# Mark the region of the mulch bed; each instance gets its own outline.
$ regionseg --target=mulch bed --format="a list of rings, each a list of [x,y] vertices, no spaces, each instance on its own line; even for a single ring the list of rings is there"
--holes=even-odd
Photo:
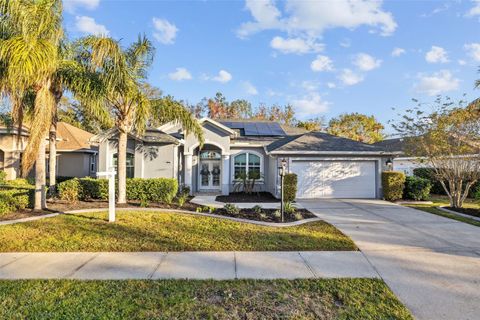
[[[83,201],[79,201],[75,203],[70,202],[61,200],[49,200],[48,205],[49,209],[62,212],[67,211],[85,209],[104,208],[108,208],[108,201],[99,200]],[[193,203],[187,202],[181,207],[176,203],[169,204],[150,202],[147,207],[152,208],[173,209],[195,211],[199,205]],[[127,204],[116,204],[115,206],[119,208],[140,208],[140,201],[128,201]]]
[[[247,202],[256,203],[267,203],[280,202],[280,200],[274,197],[271,193],[267,192],[255,192],[251,194],[247,194],[243,192],[239,192],[235,193],[231,193],[230,195],[221,195],[216,197],[216,201],[227,203],[249,203]]]
[[[480,217],[480,209],[472,208],[458,208],[446,207],[446,209],[464,214],[476,217]]]
[[[262,209],[262,213],[266,214],[263,217],[251,209],[240,209],[239,214],[232,214],[228,213],[225,209],[221,208],[222,209],[216,209],[212,214],[232,217],[237,218],[247,219],[256,221],[269,222],[273,222],[277,223],[282,222],[280,217],[279,219],[272,214],[278,209]],[[298,219],[292,214],[284,213],[284,222],[290,222],[317,217],[306,209],[301,209],[296,209],[296,213],[300,213],[303,219]]]

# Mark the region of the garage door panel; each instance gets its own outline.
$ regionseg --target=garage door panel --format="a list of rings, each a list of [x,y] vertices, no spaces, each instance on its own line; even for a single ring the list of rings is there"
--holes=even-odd
[[[290,170],[298,175],[298,185],[297,198],[374,198],[376,195],[375,170],[375,161],[293,161]]]

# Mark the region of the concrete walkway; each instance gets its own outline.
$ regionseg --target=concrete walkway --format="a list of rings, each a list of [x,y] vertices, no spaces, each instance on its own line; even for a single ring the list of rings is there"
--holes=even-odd
[[[450,219],[382,201],[370,200],[324,200],[320,201],[303,201],[302,204],[324,220],[332,224],[351,237],[376,270],[397,296],[412,312],[417,319],[447,320],[480,319],[480,228]]]
[[[242,279],[246,278],[261,279],[330,278],[356,277],[375,278],[379,277],[362,253],[357,251],[341,252],[169,252],[93,253],[0,253],[0,279],[102,279],[166,279],[170,278],[181,279]]]

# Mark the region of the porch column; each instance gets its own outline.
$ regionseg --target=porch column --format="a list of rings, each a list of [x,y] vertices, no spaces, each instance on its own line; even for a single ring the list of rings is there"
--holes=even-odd
[[[184,172],[184,179],[185,186],[189,187],[190,189],[190,193],[193,194],[192,175],[192,165],[193,155],[191,154],[184,154],[185,165]]]
[[[223,170],[222,179],[222,187],[221,192],[222,190],[222,195],[228,195],[230,186],[229,187],[230,179],[230,155],[228,154],[223,154],[222,157],[222,172]]]

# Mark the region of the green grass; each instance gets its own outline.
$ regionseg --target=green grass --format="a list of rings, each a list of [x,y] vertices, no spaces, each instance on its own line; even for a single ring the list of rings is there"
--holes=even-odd
[[[433,195],[430,200],[434,203],[430,204],[414,205],[407,205],[410,207],[430,213],[434,214],[466,223],[476,226],[480,227],[480,221],[458,215],[440,210],[436,207],[445,206],[449,206],[449,201],[447,196]],[[480,208],[480,204],[472,199],[467,199],[464,204],[464,207],[469,208]]]
[[[111,251],[133,252],[138,251],[280,251],[307,250],[357,250],[353,241],[331,225],[320,221],[288,228],[267,227],[201,216],[155,212],[123,211],[117,213],[117,222],[107,223],[107,212],[64,215],[20,224],[0,226],[0,252],[66,252],[79,251],[88,252]]]
[[[49,280],[0,281],[0,319],[192,319],[362,319],[414,319],[408,311],[381,280],[369,279],[305,279],[303,280],[271,280],[267,281],[249,280],[216,281],[184,280],[165,280],[95,281]]]

